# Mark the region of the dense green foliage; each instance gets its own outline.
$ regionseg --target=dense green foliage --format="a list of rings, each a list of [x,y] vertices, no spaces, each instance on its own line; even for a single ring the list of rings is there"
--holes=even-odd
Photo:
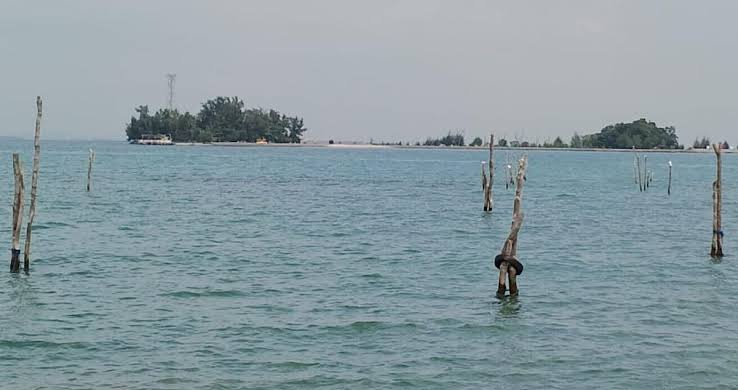
[[[442,145],[449,146],[465,146],[464,137],[462,132],[456,132],[456,134],[452,134],[449,130],[449,132],[445,137],[435,139],[429,138],[425,141],[424,146],[438,146]]]
[[[674,126],[670,126],[663,128],[658,128],[654,122],[650,122],[645,119],[640,119],[631,123],[619,123],[614,125],[610,125],[604,128],[598,133],[586,135],[582,139],[582,143],[583,147],[597,148],[617,148],[621,149],[630,148],[634,146],[639,149],[650,149],[654,148],[667,149],[673,149],[680,148]]]
[[[135,109],[139,117],[133,116],[125,129],[128,141],[140,138],[142,134],[163,135],[170,135],[175,142],[255,142],[260,139],[275,143],[300,143],[303,134],[306,130],[302,118],[286,116],[275,110],[246,109],[244,101],[236,97],[219,97],[204,102],[200,111],[196,117],[187,112],[181,114],[178,110],[160,109],[151,116],[148,106],[140,106]]]
[[[480,137],[476,137],[469,145],[470,146],[481,146],[483,145],[483,141]]]

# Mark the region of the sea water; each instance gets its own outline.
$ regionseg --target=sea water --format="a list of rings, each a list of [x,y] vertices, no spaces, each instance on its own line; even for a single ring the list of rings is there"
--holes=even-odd
[[[528,151],[529,167],[523,193],[524,222],[519,237],[518,256],[525,265],[518,298],[495,298],[497,271],[491,263],[509,232],[514,188],[505,189],[504,168],[508,160],[515,167],[522,150],[496,151],[493,213],[484,213],[480,169],[487,150],[302,147],[134,146],[119,142],[43,142],[30,275],[0,272],[0,389],[709,389],[738,387],[738,209],[738,155],[724,155],[723,212],[726,257],[721,261],[710,260],[712,180],[715,176],[715,158],[711,152],[687,154],[648,153],[648,167],[655,175],[649,190],[641,193],[634,181],[632,153]],[[22,151],[26,174],[26,192],[30,191],[32,141],[0,143],[0,238],[11,247],[12,151]],[[88,148],[96,149],[91,193],[85,192]],[[668,160],[674,164],[672,196],[667,195]]]

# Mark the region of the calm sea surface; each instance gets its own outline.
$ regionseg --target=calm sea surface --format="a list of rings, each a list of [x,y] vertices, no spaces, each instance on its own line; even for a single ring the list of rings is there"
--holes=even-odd
[[[492,257],[498,253],[510,226],[513,189],[506,190],[498,168],[494,187],[495,209],[491,215],[483,214],[479,164],[486,151],[308,148],[144,147],[112,142],[43,142],[31,276],[8,274],[9,250],[0,257],[0,389],[730,389],[738,387],[738,155],[724,157],[724,199],[725,259],[716,263],[708,256],[711,233],[711,182],[714,177],[714,154],[648,154],[655,181],[648,193],[640,193],[633,182],[632,153],[531,152],[523,202],[525,221],[519,237],[519,256],[525,265],[518,299],[497,299]],[[0,142],[0,238],[9,249],[12,188],[11,151],[22,151],[29,189],[32,142]],[[85,192],[88,147],[97,149],[92,193]],[[675,162],[673,196],[666,193],[667,160]],[[507,152],[497,151],[497,166],[503,166]]]

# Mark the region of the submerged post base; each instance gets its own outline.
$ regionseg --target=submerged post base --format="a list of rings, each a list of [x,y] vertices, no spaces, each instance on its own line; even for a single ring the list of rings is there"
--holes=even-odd
[[[19,260],[20,253],[20,249],[11,249],[11,255],[10,272],[14,273],[18,273],[20,268],[20,258]]]

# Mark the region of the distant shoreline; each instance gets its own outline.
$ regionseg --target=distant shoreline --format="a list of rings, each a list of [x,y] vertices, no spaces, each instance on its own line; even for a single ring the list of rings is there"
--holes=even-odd
[[[212,146],[235,147],[308,147],[325,148],[348,149],[409,149],[432,150],[463,150],[484,151],[488,150],[488,146],[435,146],[413,145],[387,145],[365,144],[343,144],[311,143],[275,143],[263,144],[240,142],[215,142],[213,143],[176,143],[176,146]],[[508,147],[495,146],[495,150],[502,150],[509,151],[513,150],[536,151],[555,151],[578,152],[636,152],[643,153],[647,152],[660,153],[712,153],[712,149],[616,149],[594,148],[554,148],[532,147]],[[736,153],[738,150],[734,149],[726,150],[724,148],[723,153]]]

